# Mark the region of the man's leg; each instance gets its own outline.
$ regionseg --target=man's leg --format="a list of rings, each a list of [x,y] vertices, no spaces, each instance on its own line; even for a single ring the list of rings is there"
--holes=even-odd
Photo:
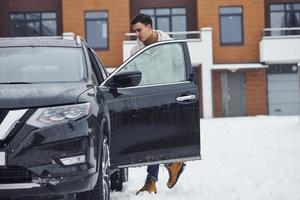
[[[147,177],[151,177],[154,182],[156,182],[158,179],[159,168],[159,164],[155,164],[157,165],[149,165],[147,168],[147,173],[148,173]]]
[[[169,188],[173,188],[177,182],[179,178],[179,177],[184,169],[186,164],[182,162],[176,162],[178,163],[174,163],[166,164],[165,166],[167,169],[169,173],[169,178],[167,183],[167,187]]]
[[[136,195],[142,192],[146,191],[150,193],[152,192],[157,193],[156,184],[156,182],[158,179],[159,166],[158,164],[156,165],[149,165],[147,168],[147,177],[144,185],[136,194]]]

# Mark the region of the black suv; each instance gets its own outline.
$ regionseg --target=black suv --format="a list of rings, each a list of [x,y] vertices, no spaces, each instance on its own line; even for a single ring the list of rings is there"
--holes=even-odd
[[[0,198],[8,199],[21,198],[65,196],[65,198],[90,200],[95,199],[109,199],[111,173],[129,167],[168,162],[195,160],[200,158],[199,100],[186,42],[171,40],[154,44],[143,49],[132,56],[112,73],[108,74],[96,54],[81,37],[69,35],[60,37],[8,38],[0,38]]]

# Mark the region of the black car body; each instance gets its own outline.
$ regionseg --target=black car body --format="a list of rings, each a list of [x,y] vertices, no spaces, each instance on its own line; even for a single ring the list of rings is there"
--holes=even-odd
[[[10,198],[40,196],[55,196],[60,195],[80,199],[109,198],[109,179],[110,171],[115,169],[159,163],[165,163],[181,160],[194,160],[200,158],[199,107],[197,89],[193,75],[186,42],[182,41],[168,41],[154,44],[138,52],[122,64],[119,68],[109,75],[92,49],[79,37],[66,36],[66,37],[8,38],[0,39],[0,198]],[[144,68],[142,61],[153,67],[150,71]]]

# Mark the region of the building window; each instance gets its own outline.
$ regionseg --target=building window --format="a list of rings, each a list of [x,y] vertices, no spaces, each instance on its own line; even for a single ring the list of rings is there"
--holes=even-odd
[[[17,37],[22,36],[50,36],[57,35],[57,24],[56,13],[54,12],[31,12],[25,13],[21,12],[23,13],[11,13],[10,16],[10,28],[11,36]]]
[[[178,32],[185,31],[187,30],[186,13],[186,8],[149,8],[145,9],[140,9],[140,12],[151,16],[153,23],[153,27],[154,29],[161,30],[165,32]],[[183,39],[187,37],[184,35],[172,35],[172,37],[178,39]]]
[[[300,3],[288,3],[286,4],[271,4],[270,7],[270,27],[273,28],[281,28],[296,27],[300,27]],[[300,34],[300,30],[273,30],[275,31],[271,31],[271,35],[289,35]]]
[[[221,45],[244,44],[243,43],[243,11],[242,7],[238,6],[240,7],[222,7],[219,9],[220,21],[220,35]]]
[[[86,35],[86,39],[92,48],[97,49],[108,49],[108,15],[107,11],[87,11],[89,12],[85,12],[85,19]]]

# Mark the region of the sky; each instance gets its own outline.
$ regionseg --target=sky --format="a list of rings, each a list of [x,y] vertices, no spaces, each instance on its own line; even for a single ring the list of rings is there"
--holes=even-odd
[[[146,175],[146,167],[129,168],[129,181],[124,184],[123,192],[111,192],[111,200],[190,200],[269,200],[300,200],[300,116],[294,116],[278,117],[274,116],[256,116],[254,117],[220,118],[204,119],[200,119],[201,135],[201,150],[202,160],[188,162],[186,167],[176,185],[172,189],[168,189],[166,185],[168,178],[168,172],[161,164],[160,168],[159,179],[156,185],[158,190],[157,194],[142,193],[135,196],[135,192],[143,186]]]

